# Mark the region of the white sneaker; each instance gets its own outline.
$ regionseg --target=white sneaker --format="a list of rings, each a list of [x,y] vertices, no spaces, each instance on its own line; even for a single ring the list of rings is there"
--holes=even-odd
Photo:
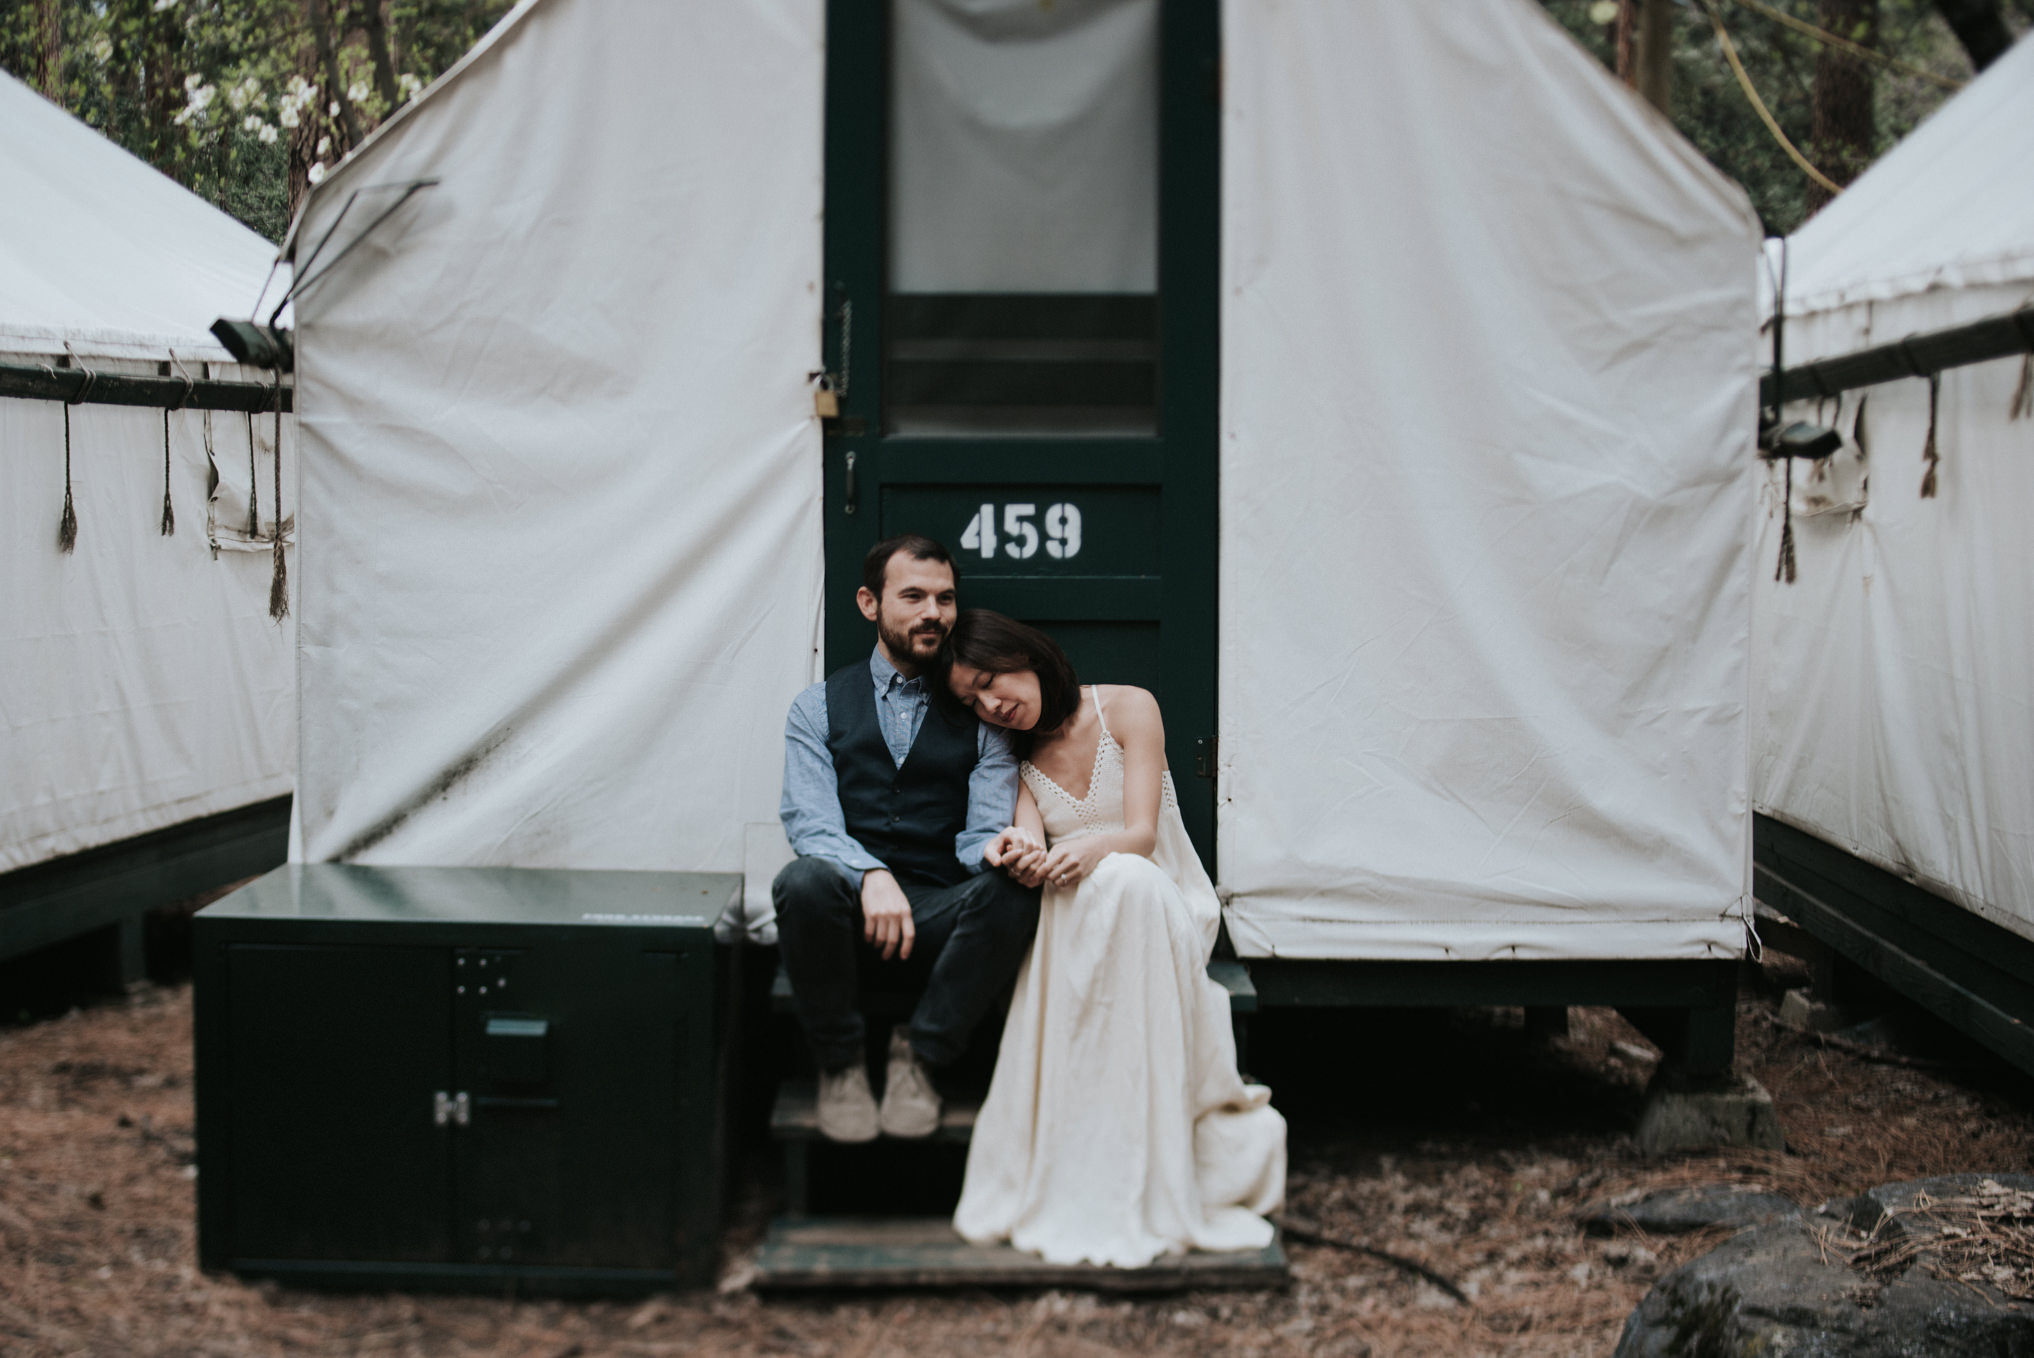
[[[871,1141],[878,1136],[878,1110],[869,1085],[866,1068],[860,1060],[838,1072],[820,1072],[817,1101],[817,1121],[821,1134],[834,1142],[855,1143]]]
[[[888,1060],[886,1085],[879,1116],[880,1130],[888,1136],[913,1139],[929,1137],[938,1129],[941,1109],[940,1099],[927,1072],[911,1047],[908,1026],[900,1025],[893,1030]]]

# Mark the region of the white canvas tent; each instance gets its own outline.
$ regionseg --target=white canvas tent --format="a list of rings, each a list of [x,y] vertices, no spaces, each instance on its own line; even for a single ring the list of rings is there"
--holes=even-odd
[[[1821,467],[1795,466],[1793,529],[1797,578],[1790,584],[1773,580],[1782,529],[1783,471],[1773,469],[1761,509],[1755,634],[1754,779],[1756,809],[2032,939],[2034,931],[2034,712],[2027,679],[2034,667],[2034,563],[2026,523],[2034,502],[2034,417],[2010,415],[2025,361],[2011,357],[1943,371],[1935,400],[1935,495],[1922,498],[1930,420],[1929,382],[1914,377],[1788,408],[1789,419],[1821,419],[1851,436],[1863,410],[1863,433]],[[1790,365],[1843,355],[2010,312],[2034,302],[2034,178],[2024,171],[2034,140],[2034,43],[2019,43],[1789,240],[1784,353]]]
[[[1233,937],[1245,955],[1402,958],[1715,958],[1740,949],[1749,853],[1745,720],[1755,368],[1754,223],[1744,199],[1525,0],[1417,6],[1235,3],[1224,8],[1219,860]],[[316,190],[292,234],[299,258],[422,180],[433,180],[297,300],[305,446],[300,857],[373,863],[745,870],[758,905],[784,852],[776,821],[785,705],[817,672],[821,609],[846,607],[853,582],[822,587],[821,441],[806,378],[820,363],[824,12],[818,0],[692,6],[529,0]]]
[[[0,778],[0,873],[288,794],[294,770],[293,627],[269,619],[271,563],[266,541],[248,542],[248,500],[259,471],[258,540],[274,529],[272,426],[256,422],[251,470],[247,420],[240,414],[179,410],[165,423],[162,409],[0,398],[0,551],[7,588],[0,604],[0,722],[5,776]],[[233,364],[207,331],[218,315],[246,315],[272,271],[273,246],[11,78],[0,75],[0,363],[158,376],[162,364],[195,379],[260,380]],[[74,553],[60,553],[58,527],[65,496],[67,412],[71,492],[79,526]],[[284,514],[294,502],[293,437],[285,418]],[[177,531],[161,533],[166,479]]]

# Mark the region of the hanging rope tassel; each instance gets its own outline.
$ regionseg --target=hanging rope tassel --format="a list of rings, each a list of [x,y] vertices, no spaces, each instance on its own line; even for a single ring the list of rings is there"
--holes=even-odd
[[[171,472],[170,409],[166,407],[163,413],[164,453],[164,484],[161,522],[159,536],[174,536],[175,528],[174,508],[171,493]]]
[[[2023,356],[2023,362],[2017,386],[2009,408],[2009,418],[2015,420],[2034,415],[2034,350]]]
[[[256,441],[251,411],[246,414],[250,471],[249,514],[246,537],[251,541],[258,541],[258,470]]]
[[[175,531],[175,518],[171,491],[172,466],[170,416],[172,412],[183,409],[196,384],[182,369],[182,364],[171,349],[170,359],[177,366],[184,385],[182,394],[174,406],[165,407],[163,415],[164,459],[164,480],[163,503],[160,536],[172,536]]]
[[[67,402],[63,410],[65,457],[65,472],[64,495],[59,527],[58,544],[60,552],[67,554],[74,553],[78,531],[78,522],[73,503],[70,406]]]
[[[1783,528],[1779,555],[1774,580],[1792,584],[1796,579],[1796,567],[1794,537],[1791,519],[1792,487],[1792,458],[1786,458],[1783,507]]]
[[[65,347],[70,359],[83,374],[83,380],[76,393],[66,399],[63,410],[65,454],[65,477],[64,500],[59,523],[58,545],[61,553],[70,554],[75,551],[78,532],[78,521],[74,506],[72,475],[72,450],[71,407],[86,400],[95,385],[97,374],[85,366],[67,342]],[[45,370],[54,376],[55,370],[46,366]]]
[[[277,365],[274,406],[273,469],[274,504],[273,521],[273,570],[269,607],[270,618],[279,621],[288,615],[288,590],[284,543],[284,530],[281,500],[281,455],[282,433],[281,408],[281,369]]]
[[[1939,461],[1937,427],[1940,374],[1929,375],[1929,422],[1922,456],[1926,466],[1919,496],[1924,499],[1935,498],[1937,493],[1937,468]]]

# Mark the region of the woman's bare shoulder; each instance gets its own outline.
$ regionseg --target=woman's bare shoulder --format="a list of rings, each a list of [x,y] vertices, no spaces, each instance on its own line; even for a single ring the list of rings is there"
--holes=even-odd
[[[1128,685],[1097,685],[1096,690],[1100,701],[1105,708],[1112,726],[1163,726],[1156,697],[1146,689]]]

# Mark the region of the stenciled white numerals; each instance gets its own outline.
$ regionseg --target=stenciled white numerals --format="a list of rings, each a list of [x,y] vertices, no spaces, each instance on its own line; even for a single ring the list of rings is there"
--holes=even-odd
[[[1061,559],[1074,557],[1080,550],[1082,517],[1078,506],[1068,503],[1055,503],[1048,508],[1045,515],[1046,549],[1050,556]]]
[[[1038,530],[1030,520],[1037,510],[1034,504],[1009,504],[1004,506],[1003,531],[1009,539],[1004,548],[1006,555],[1014,559],[1027,559],[1036,554],[1040,541]]]
[[[995,507],[991,504],[983,504],[968,524],[960,540],[960,546],[965,551],[977,551],[983,559],[993,558],[996,551]]]
[[[1000,540],[1003,553],[1008,559],[1023,560],[1034,557],[1042,544],[1049,557],[1062,561],[1076,556],[1082,548],[1082,512],[1072,503],[1055,503],[1046,507],[1043,517],[1043,538],[1037,523],[1038,507],[1032,503],[1012,503],[1001,506],[999,539],[997,505],[981,504],[958,539],[962,551],[975,553],[985,560],[995,558]]]

